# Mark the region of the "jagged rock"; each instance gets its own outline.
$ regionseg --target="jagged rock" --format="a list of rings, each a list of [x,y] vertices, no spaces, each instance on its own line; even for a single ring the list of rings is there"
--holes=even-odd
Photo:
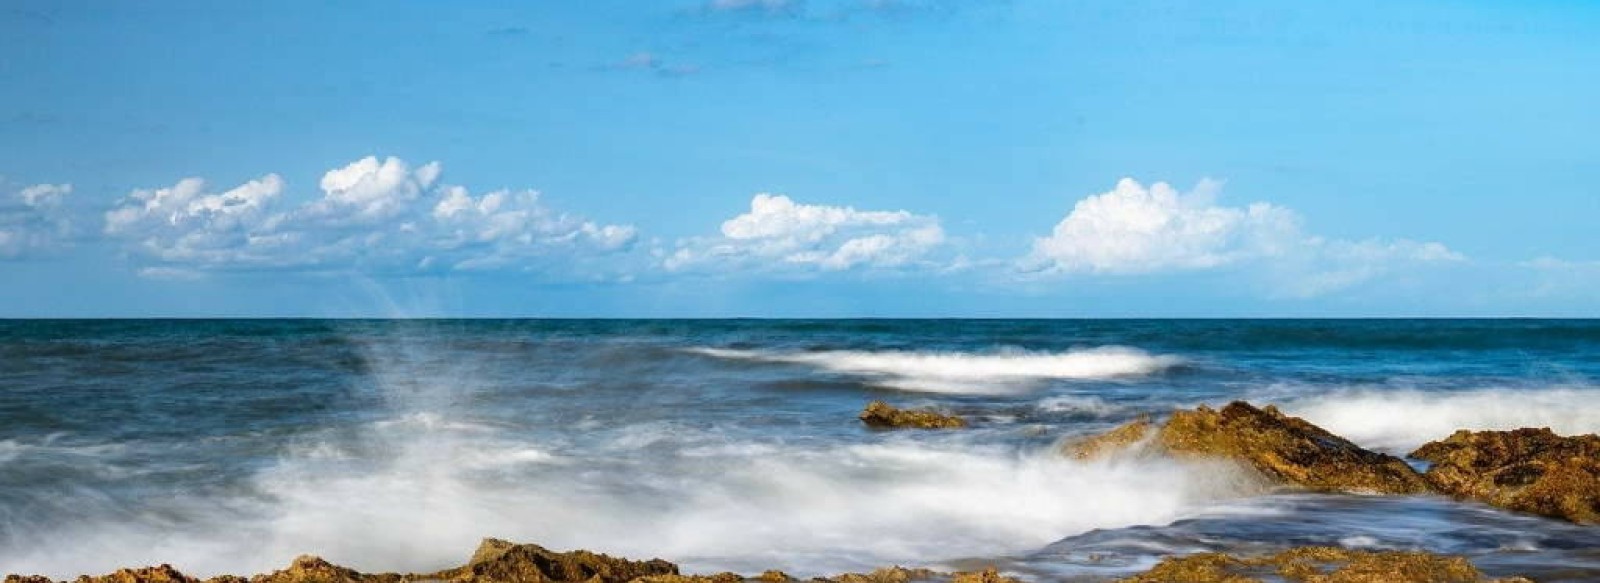
[[[38,575],[24,575],[10,574],[5,577],[4,583],[56,583],[48,577]]]
[[[814,581],[823,581],[831,583],[907,583],[911,581],[919,581],[937,578],[940,573],[924,568],[907,569],[899,566],[876,569],[870,573],[846,573],[827,578],[819,578]]]
[[[966,427],[966,423],[962,418],[927,410],[901,410],[882,401],[870,402],[858,417],[870,427],[883,428],[904,428],[935,429],[958,428]]]
[[[782,583],[795,580],[794,578],[783,572],[778,570],[766,570],[756,579],[765,583]]]
[[[1439,491],[1456,497],[1477,500],[1508,509],[1559,518],[1578,523],[1600,524],[1600,436],[1590,435],[1563,437],[1546,428],[1525,428],[1512,431],[1459,431],[1443,440],[1425,444],[1410,456],[1433,463],[1424,476]]]
[[[198,583],[197,579],[183,574],[166,563],[158,566],[134,569],[124,568],[110,574],[94,577],[85,575],[77,578],[75,583]]]
[[[660,559],[638,562],[580,550],[562,553],[554,552],[533,544],[516,544],[496,539],[484,539],[467,565],[421,577],[425,579],[439,579],[462,583],[624,583],[649,576],[678,575],[678,567],[672,563]]]
[[[651,575],[633,579],[631,583],[744,583],[745,578],[739,574],[727,572],[710,575]]]
[[[991,567],[982,571],[970,572],[957,572],[953,573],[950,583],[1021,583],[1019,580],[1001,575],[996,568]]]
[[[361,573],[351,569],[332,564],[316,556],[305,555],[295,559],[288,568],[268,574],[256,575],[250,579],[250,583],[390,583],[400,581],[402,576],[390,573],[370,575]]]
[[[1240,558],[1218,553],[1204,553],[1164,559],[1150,570],[1121,580],[1122,583],[1262,583],[1269,580],[1305,583],[1479,583],[1490,581],[1464,558],[1417,552],[1352,550],[1330,547],[1298,547],[1268,557]],[[1495,579],[1493,583],[1532,583],[1524,578]]]
[[[1142,419],[1066,449],[1069,454],[1082,458],[1099,457],[1120,446],[1143,443],[1159,452],[1170,455],[1218,457],[1236,460],[1274,481],[1320,491],[1404,494],[1427,492],[1430,488],[1422,476],[1398,458],[1364,449],[1302,419],[1285,415],[1272,406],[1257,408],[1240,400],[1216,410],[1203,406],[1191,411],[1175,411],[1167,422],[1158,427]]]
[[[1136,420],[1118,427],[1108,432],[1068,443],[1064,449],[1067,454],[1081,460],[1095,459],[1105,457],[1115,452],[1128,449],[1150,437],[1156,427],[1147,416],[1141,416]]]

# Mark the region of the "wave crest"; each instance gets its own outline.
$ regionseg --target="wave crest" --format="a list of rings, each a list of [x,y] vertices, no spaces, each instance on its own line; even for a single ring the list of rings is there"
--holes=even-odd
[[[1567,435],[1600,432],[1600,387],[1559,387],[1541,389],[1515,388],[1493,388],[1446,392],[1410,390],[1367,390],[1343,392],[1299,400],[1289,405],[1286,410],[1364,446],[1402,453],[1406,453],[1427,442],[1445,438],[1457,430],[1507,430],[1526,427],[1548,427],[1557,433]]]
[[[705,348],[689,349],[694,353],[726,359],[810,365],[830,372],[868,377],[884,386],[908,391],[965,394],[990,394],[1015,392],[1041,380],[1056,379],[1094,380],[1153,374],[1180,364],[1182,360],[1174,356],[1156,355],[1134,348],[1117,345],[1060,352],[1038,352],[1012,349],[986,353],[921,351],[837,351],[791,352]]]

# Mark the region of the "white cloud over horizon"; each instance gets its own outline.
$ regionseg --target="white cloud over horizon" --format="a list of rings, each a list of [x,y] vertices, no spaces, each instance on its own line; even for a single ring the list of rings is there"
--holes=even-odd
[[[1307,234],[1297,212],[1262,201],[1235,208],[1216,202],[1223,183],[1204,179],[1188,192],[1181,192],[1163,181],[1146,186],[1131,178],[1123,178],[1109,191],[1081,199],[1047,236],[1035,237],[1030,253],[1018,263],[1024,273],[1032,275],[1066,274],[1129,275],[1210,270],[1230,266],[1258,266],[1275,274],[1277,294],[1306,298],[1350,287],[1406,266],[1464,261],[1465,257],[1442,244],[1401,239],[1338,240]]]
[[[501,190],[474,196],[465,187],[439,184],[443,166],[436,161],[415,167],[396,157],[381,159],[370,156],[326,172],[319,183],[322,196],[295,206],[284,202],[286,181],[274,173],[217,193],[200,178],[186,178],[167,188],[135,190],[105,214],[105,236],[126,242],[133,255],[162,264],[141,271],[168,275],[186,270],[203,271],[286,268],[377,271],[538,270],[559,263],[609,253],[629,246],[636,236],[633,226],[600,224],[544,206],[538,192]]]
[[[831,206],[798,203],[784,195],[761,193],[752,197],[749,211],[724,221],[719,236],[681,239],[673,251],[658,250],[662,267],[669,271],[772,271],[776,270],[839,271],[874,268],[881,269],[928,265],[931,253],[947,241],[938,217],[914,214],[908,211],[862,211],[849,206]]]
[[[72,184],[34,184],[16,190],[8,195],[0,196],[0,259],[18,259],[38,253],[51,251],[72,233],[73,223],[65,207],[65,200],[73,191]]]

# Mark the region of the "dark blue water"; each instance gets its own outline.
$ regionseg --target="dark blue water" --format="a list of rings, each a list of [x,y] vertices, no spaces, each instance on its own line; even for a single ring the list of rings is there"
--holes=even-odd
[[[1145,414],[1238,398],[1277,405],[1367,446],[1400,453],[1456,430],[1548,426],[1566,434],[1600,431],[1600,321],[1539,320],[1171,321],[888,321],[339,321],[0,321],[0,572],[37,572],[61,577],[165,561],[196,574],[268,571],[305,552],[367,570],[429,570],[460,563],[485,535],[681,562],[690,570],[780,568],[807,575],[901,563],[945,566],[992,562],[1043,579],[1103,580],[1147,565],[1163,553],[1205,550],[1265,551],[1301,543],[1464,553],[1489,572],[1576,581],[1600,578],[1600,531],[1432,497],[1390,498],[1269,493],[1226,468],[1155,460],[1079,463],[1056,455],[1057,444]],[[957,432],[873,432],[854,419],[871,398],[967,415],[975,427]]]

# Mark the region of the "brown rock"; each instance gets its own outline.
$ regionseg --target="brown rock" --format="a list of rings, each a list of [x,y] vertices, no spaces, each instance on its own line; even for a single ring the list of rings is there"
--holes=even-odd
[[[1350,550],[1331,547],[1298,547],[1268,557],[1240,558],[1218,553],[1205,553],[1164,559],[1151,570],[1123,579],[1121,583],[1262,583],[1269,580],[1305,583],[1481,583],[1489,580],[1463,558],[1416,552]],[[1532,583],[1520,578],[1494,580],[1495,583]]]
[[[47,577],[39,575],[24,575],[10,574],[5,577],[4,583],[56,583]]]
[[[515,544],[496,539],[485,539],[467,565],[421,577],[425,579],[436,579],[467,583],[624,583],[645,577],[678,574],[676,565],[659,559],[637,562],[581,550],[562,553],[554,552],[533,544]]]
[[[1592,434],[1570,437],[1559,436],[1547,428],[1535,429],[1525,428],[1512,431],[1459,431],[1444,440],[1426,444],[1409,455],[1433,463],[1424,477],[1439,491],[1460,498],[1479,500],[1500,507],[1588,524],[1600,524],[1600,437]]]
[[[81,576],[75,581],[79,583],[198,583],[197,579],[183,574],[169,565],[163,564],[158,566],[135,569],[120,569],[111,574],[95,577]]]
[[[636,578],[630,583],[744,583],[745,578],[739,574],[728,572],[711,575],[652,575]]]
[[[950,583],[1021,583],[1019,580],[1001,575],[996,568],[991,567],[982,571],[970,572],[957,572],[953,573]]]
[[[828,578],[820,578],[816,580],[832,583],[904,583],[934,579],[938,577],[940,573],[927,569],[921,568],[909,569],[898,566],[886,568],[881,568],[865,574],[859,573],[847,573]]]
[[[1063,449],[1064,453],[1081,460],[1099,459],[1118,451],[1127,450],[1147,439],[1157,428],[1147,416],[1142,416],[1134,421],[1123,425],[1105,433],[1068,443]]]
[[[881,401],[872,401],[858,417],[870,427],[881,428],[902,428],[935,429],[958,428],[966,427],[966,422],[958,417],[927,410],[901,410]]]
[[[400,576],[392,573],[372,575],[363,574],[351,569],[332,564],[318,557],[307,555],[296,558],[288,568],[268,574],[256,575],[250,579],[250,583],[391,583],[401,580]]]
[[[1237,400],[1218,411],[1204,406],[1191,411],[1177,411],[1155,433],[1148,446],[1161,453],[1189,456],[1220,457],[1238,461],[1274,481],[1320,491],[1402,494],[1419,493],[1429,490],[1427,482],[1405,462],[1396,457],[1367,450],[1304,420],[1285,415],[1272,406],[1259,408]],[[1068,449],[1070,454],[1083,458],[1093,458],[1118,448],[1144,441],[1152,428],[1149,421],[1141,419]]]
[[[794,580],[792,577],[782,571],[776,570],[766,570],[757,579],[765,583],[783,583]]]

